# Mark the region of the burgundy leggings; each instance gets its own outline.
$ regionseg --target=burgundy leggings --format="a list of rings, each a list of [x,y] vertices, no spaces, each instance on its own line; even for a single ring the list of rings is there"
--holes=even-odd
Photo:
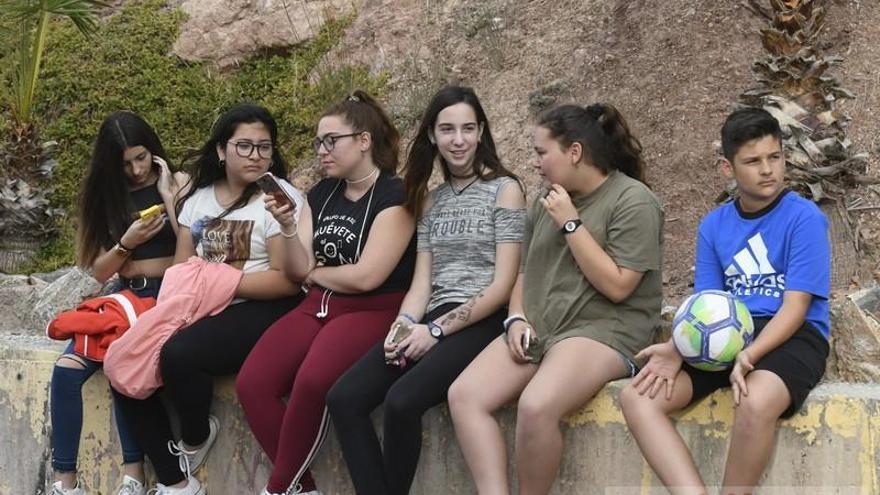
[[[269,492],[283,492],[293,485],[300,485],[303,491],[315,490],[315,486],[308,469],[325,437],[330,422],[324,401],[326,394],[340,376],[368,350],[385,336],[398,311],[405,293],[401,292],[366,296],[349,296],[326,292],[314,287],[299,306],[275,322],[262,336],[245,361],[238,375],[236,386],[238,396],[251,430],[274,465],[267,486]],[[322,303],[327,315],[322,318],[316,315],[322,311]],[[288,395],[287,403],[282,399]]]

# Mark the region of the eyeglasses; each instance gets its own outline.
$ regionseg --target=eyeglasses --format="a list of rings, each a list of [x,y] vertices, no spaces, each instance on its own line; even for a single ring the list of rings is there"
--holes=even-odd
[[[366,131],[361,131],[340,135],[328,134],[322,137],[316,137],[313,141],[313,148],[317,154],[320,150],[322,144],[327,152],[331,152],[334,150],[336,141],[342,138],[356,136],[361,134]]]
[[[241,141],[233,142],[231,141],[228,143],[234,145],[235,151],[240,157],[247,158],[251,157],[256,148],[259,157],[264,159],[272,157],[273,149],[273,145],[270,143],[261,143],[257,144],[247,141]]]

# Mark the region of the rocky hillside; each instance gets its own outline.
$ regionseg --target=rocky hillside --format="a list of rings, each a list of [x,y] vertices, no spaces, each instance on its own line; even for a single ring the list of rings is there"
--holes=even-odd
[[[523,177],[532,195],[538,192],[531,141],[531,121],[537,112],[557,102],[611,102],[621,110],[645,148],[649,182],[664,204],[666,213],[664,282],[670,305],[689,291],[696,226],[724,185],[717,170],[714,144],[721,123],[742,92],[755,86],[750,64],[763,52],[757,31],[766,24],[736,1],[664,0],[378,0],[164,0],[167,8],[179,8],[189,16],[173,48],[174,55],[189,61],[213,63],[229,75],[252,55],[286,53],[289,47],[310,39],[327,19],[357,15],[340,42],[311,73],[313,81],[349,64],[365,64],[376,74],[387,74],[390,79],[385,100],[403,129],[410,133],[433,92],[448,81],[474,86],[484,101],[503,160]],[[844,63],[831,71],[858,98],[842,102],[840,109],[852,117],[850,135],[857,150],[870,152],[869,174],[880,175],[880,47],[880,4],[875,0],[821,0],[828,10],[827,26],[820,38],[824,52],[844,56]],[[841,230],[858,244],[835,253],[849,264],[837,286],[844,291],[880,277],[880,208],[880,188],[855,190],[842,203],[844,208],[858,203],[859,211],[851,211],[852,224]],[[270,99],[265,93],[249,96],[295,110],[307,103],[282,92]],[[861,273],[851,278],[849,268],[861,264]],[[114,0],[109,14],[128,1]],[[299,183],[306,186],[313,174],[306,173]]]
[[[533,194],[537,189],[537,175],[532,171],[531,120],[535,112],[554,102],[611,102],[621,110],[646,149],[649,182],[666,207],[665,291],[672,303],[689,290],[696,226],[724,184],[716,170],[714,146],[720,125],[741,92],[755,85],[749,67],[762,51],[756,31],[765,24],[734,1],[708,2],[697,0],[446,0],[364,0],[358,4],[358,15],[341,45],[328,56],[328,63],[359,62],[392,74],[388,104],[404,123],[415,121],[434,89],[450,80],[474,86],[484,101],[503,159],[524,177]],[[853,118],[850,134],[859,149],[873,153],[869,172],[877,176],[880,150],[880,48],[880,3],[851,0],[827,1],[829,11],[823,49],[846,56],[842,66],[833,71],[858,98],[840,107]],[[859,284],[868,282],[876,265],[880,229],[876,210],[852,212],[860,230],[860,246],[866,256]],[[865,197],[862,204],[880,204],[880,196],[865,188],[852,194]]]

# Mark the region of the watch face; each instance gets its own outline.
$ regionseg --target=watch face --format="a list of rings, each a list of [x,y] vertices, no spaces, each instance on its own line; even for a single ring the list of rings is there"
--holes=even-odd
[[[436,327],[431,327],[430,330],[431,335],[435,337],[439,337],[441,333],[441,332],[440,328]]]
[[[573,221],[569,221],[564,224],[564,228],[566,232],[570,233],[575,231],[577,227],[577,223]]]

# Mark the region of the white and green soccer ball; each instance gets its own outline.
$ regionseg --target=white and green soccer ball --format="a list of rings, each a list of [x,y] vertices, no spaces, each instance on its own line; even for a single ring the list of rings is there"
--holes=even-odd
[[[753,320],[745,304],[727,292],[716,290],[707,290],[692,295],[685,300],[677,311],[673,319],[672,337],[675,345],[685,361],[696,368],[707,371],[719,371],[730,367],[741,350],[752,342],[754,331]]]

